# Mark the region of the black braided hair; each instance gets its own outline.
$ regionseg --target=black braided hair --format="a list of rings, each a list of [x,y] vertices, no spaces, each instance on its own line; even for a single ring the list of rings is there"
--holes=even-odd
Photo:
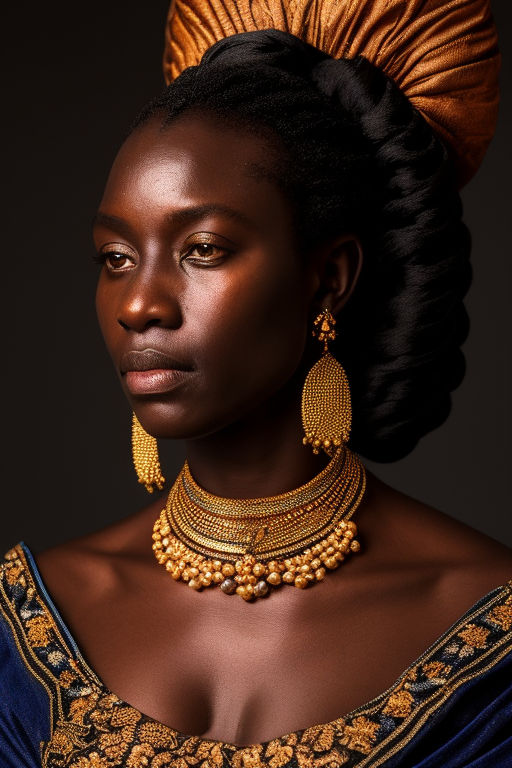
[[[297,238],[306,253],[309,247],[334,234],[355,233],[363,245],[364,263],[355,291],[338,320],[339,338],[333,351],[345,367],[351,386],[353,413],[351,448],[369,459],[383,462],[394,461],[408,454],[423,435],[444,423],[451,409],[451,393],[463,380],[466,362],[460,347],[468,335],[469,323],[463,300],[471,282],[470,236],[461,219],[462,205],[455,183],[455,175],[445,147],[394,82],[362,57],[336,60],[290,34],[272,29],[238,34],[218,41],[205,53],[199,65],[188,68],[139,114],[131,130],[158,116],[163,128],[188,110],[209,111],[224,120],[262,133],[277,145],[282,162],[269,173],[285,191],[295,213]]]

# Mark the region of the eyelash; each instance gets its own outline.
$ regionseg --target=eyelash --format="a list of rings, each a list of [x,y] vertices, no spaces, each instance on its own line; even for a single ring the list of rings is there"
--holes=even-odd
[[[220,251],[224,254],[228,254],[232,252],[226,248],[209,243],[203,242],[199,242],[191,245],[185,252],[182,258],[180,258],[180,263],[187,260],[197,264],[217,261],[218,258],[212,257],[211,259],[199,257],[190,259],[188,258],[193,251],[202,247],[207,248],[212,248],[217,251]],[[113,250],[111,251],[99,252],[93,255],[93,261],[101,266],[106,265],[112,272],[119,271],[125,271],[122,269],[117,270],[114,268],[110,267],[106,264],[107,260],[110,256],[120,256],[126,259],[132,258],[127,254]]]

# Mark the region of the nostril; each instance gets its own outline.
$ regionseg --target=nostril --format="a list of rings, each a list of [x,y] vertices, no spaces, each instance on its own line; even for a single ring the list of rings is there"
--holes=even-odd
[[[162,325],[162,320],[159,316],[154,318],[150,318],[144,323],[134,323],[133,325],[125,321],[118,317],[118,323],[124,330],[131,331],[131,330],[144,331],[150,327],[154,326],[158,326]]]

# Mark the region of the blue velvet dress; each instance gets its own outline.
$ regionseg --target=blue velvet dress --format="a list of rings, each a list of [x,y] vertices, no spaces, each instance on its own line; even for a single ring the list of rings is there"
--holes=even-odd
[[[512,768],[512,581],[487,593],[418,658],[386,692],[345,716],[261,743],[242,747],[224,742],[188,736],[150,718],[110,692],[87,663],[47,591],[28,546],[21,541],[6,554],[0,566],[0,768],[115,768],[290,768],[378,768]]]

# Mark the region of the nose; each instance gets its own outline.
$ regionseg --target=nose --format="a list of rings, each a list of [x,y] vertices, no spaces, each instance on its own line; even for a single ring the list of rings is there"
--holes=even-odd
[[[143,279],[135,278],[127,283],[118,307],[117,320],[123,329],[141,333],[152,326],[160,326],[168,328],[175,328],[181,326],[182,318],[180,306],[175,287],[168,285],[168,281],[154,274]]]

